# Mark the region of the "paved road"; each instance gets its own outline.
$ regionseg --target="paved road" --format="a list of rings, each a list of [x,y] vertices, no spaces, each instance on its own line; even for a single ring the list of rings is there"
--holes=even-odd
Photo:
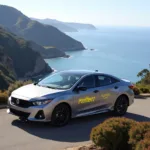
[[[95,115],[93,116],[75,119],[72,120],[67,126],[60,128],[55,128],[48,125],[50,124],[36,123],[23,123],[19,121],[16,117],[11,115],[7,115],[5,109],[1,110],[0,111],[0,150],[61,150],[65,148],[75,146],[82,145],[89,142],[89,135],[92,128],[101,122],[110,117],[110,114],[106,113],[106,114]],[[150,98],[148,99],[135,99],[135,103],[130,107],[126,116],[126,117],[134,119],[140,121],[150,121]]]

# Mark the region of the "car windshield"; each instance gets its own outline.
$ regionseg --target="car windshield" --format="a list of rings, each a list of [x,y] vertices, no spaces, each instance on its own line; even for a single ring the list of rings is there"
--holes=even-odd
[[[62,72],[58,72],[60,73],[57,73],[50,75],[42,80],[37,84],[40,86],[42,86],[54,89],[70,89],[82,76],[81,74],[77,74]]]

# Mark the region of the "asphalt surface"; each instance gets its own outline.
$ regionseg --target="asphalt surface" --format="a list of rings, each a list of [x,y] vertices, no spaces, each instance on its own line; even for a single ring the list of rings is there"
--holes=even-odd
[[[56,128],[51,126],[51,125],[43,123],[24,123],[18,120],[16,116],[9,115],[6,113],[6,109],[2,109],[1,111],[0,109],[0,150],[62,150],[69,147],[83,145],[89,143],[89,135],[92,128],[106,119],[110,117],[112,117],[110,113],[108,113],[85,117],[80,118],[71,120],[69,124],[67,126],[60,128]],[[150,98],[145,98],[141,99],[135,99],[135,103],[131,106],[129,107],[128,112],[125,117],[135,119],[133,120],[142,121],[150,121]]]

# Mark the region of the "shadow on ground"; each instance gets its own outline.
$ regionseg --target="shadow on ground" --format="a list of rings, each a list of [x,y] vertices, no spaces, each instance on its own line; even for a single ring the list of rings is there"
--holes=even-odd
[[[133,97],[139,100],[149,100],[150,96],[150,95],[143,95],[145,96],[141,95],[136,95]]]
[[[67,126],[59,128],[53,127],[49,125],[51,124],[45,123],[38,123],[30,122],[24,123],[18,120],[14,120],[12,123],[12,125],[17,127],[27,132],[32,135],[45,139],[58,141],[67,142],[78,142],[87,141],[89,140],[89,136],[92,128],[94,127],[108,118],[112,117],[110,113],[105,113],[107,114],[102,114],[91,116],[73,119],[70,122]],[[150,118],[143,116],[130,113],[127,113],[125,117],[133,119],[139,121],[150,121]]]

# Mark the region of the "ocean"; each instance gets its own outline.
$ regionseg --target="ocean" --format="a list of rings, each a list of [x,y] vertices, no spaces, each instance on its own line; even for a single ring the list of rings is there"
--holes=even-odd
[[[101,72],[112,74],[118,77],[130,80],[130,81],[135,82],[139,80],[137,76],[138,72],[145,68],[149,69],[150,59],[150,28],[146,28],[122,27],[100,27],[96,30],[92,31],[84,30],[77,32],[69,33],[65,33],[77,40],[82,42],[87,49],[88,50],[79,51],[65,52],[70,55],[70,58],[59,58],[47,59],[45,60],[50,66],[56,70],[60,71],[61,70],[76,69],[93,70],[97,70]]]

